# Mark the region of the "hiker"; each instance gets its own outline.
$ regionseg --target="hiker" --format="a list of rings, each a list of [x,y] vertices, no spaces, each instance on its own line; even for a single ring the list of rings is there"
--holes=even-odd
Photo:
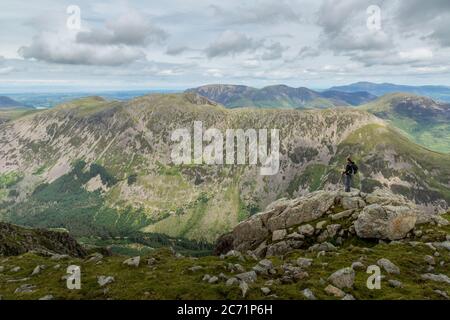
[[[352,179],[352,175],[356,174],[358,172],[358,168],[354,161],[352,161],[351,157],[348,157],[347,159],[347,163],[345,169],[345,171],[343,171],[342,175],[344,175],[344,178],[345,192],[350,192],[351,190]]]

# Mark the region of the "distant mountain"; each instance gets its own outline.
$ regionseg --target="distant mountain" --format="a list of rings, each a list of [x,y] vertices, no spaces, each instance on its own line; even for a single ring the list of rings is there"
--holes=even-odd
[[[240,107],[279,108],[327,108],[337,106],[344,106],[357,105],[368,102],[376,98],[375,96],[366,92],[355,92],[349,93],[337,91],[331,91],[319,92],[303,87],[295,88],[284,85],[280,85],[268,86],[261,89],[239,85],[226,85],[214,84],[186,90],[187,93],[196,93],[231,108]]]
[[[399,85],[388,83],[382,83],[380,84],[368,82],[359,82],[348,85],[342,86],[336,86],[329,89],[332,90],[352,93],[357,92],[364,91],[377,96],[381,96],[390,93],[402,92],[425,96],[444,101],[450,102],[450,87],[444,86],[433,86],[429,85],[425,86],[415,86]]]
[[[6,96],[0,96],[0,109],[5,109],[24,108],[32,108],[20,102],[14,100]]]
[[[393,125],[407,133],[414,141],[436,151],[450,153],[450,104],[437,102],[430,98],[409,94],[397,93],[386,95],[361,107],[361,108],[370,112],[379,117],[390,121]]]

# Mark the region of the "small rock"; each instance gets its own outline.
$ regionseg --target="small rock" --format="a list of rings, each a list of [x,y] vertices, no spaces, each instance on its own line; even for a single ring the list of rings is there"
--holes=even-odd
[[[53,268],[53,269],[57,269],[56,270],[60,268],[62,266],[60,264],[56,264]]]
[[[133,257],[128,259],[123,262],[123,264],[134,267],[138,267],[140,263],[140,256],[135,256],[137,257]]]
[[[39,265],[35,267],[31,274],[31,276],[33,276],[38,274],[46,267],[42,265]]]
[[[253,269],[256,273],[263,274],[268,274],[269,270],[273,268],[273,263],[269,259],[266,259],[259,261],[258,264],[253,267]]]
[[[103,255],[99,253],[95,253],[93,254],[88,258],[87,262],[90,263],[97,263],[103,259]]]
[[[235,277],[244,282],[252,283],[252,282],[256,281],[257,277],[257,275],[255,271],[250,271],[248,272],[247,272],[236,275],[237,276]]]
[[[152,257],[148,259],[147,262],[148,265],[151,266],[155,265],[157,261],[155,258]]]
[[[285,238],[287,234],[287,231],[284,229],[280,229],[282,230],[277,230],[273,231],[272,237],[272,241],[277,241],[281,240]]]
[[[328,279],[333,285],[341,289],[346,288],[352,288],[354,283],[355,275],[355,271],[351,268],[343,268],[333,273]]]
[[[233,277],[231,278],[229,278],[226,282],[226,286],[232,286],[237,285],[239,284],[239,280],[237,278]]]
[[[54,300],[54,299],[53,295],[46,295],[40,298],[38,299],[41,300]]]
[[[226,257],[235,257],[240,259],[243,258],[241,253],[238,251],[234,250],[230,250],[225,256]]]
[[[355,211],[350,209],[342,212],[331,215],[331,219],[334,221],[339,220],[345,218],[347,218],[353,215],[354,212]]]
[[[97,281],[100,286],[101,287],[102,287],[111,283],[115,281],[114,277],[110,276],[102,276],[104,275],[97,277]]]
[[[315,300],[317,299],[313,293],[309,288],[307,288],[303,290],[302,293],[306,299],[311,300]]]
[[[312,265],[313,259],[303,258],[298,258],[296,262],[299,267],[304,268],[308,268]]]
[[[202,281],[210,281],[208,280],[212,277],[208,274],[205,274],[202,279]]]
[[[14,267],[10,270],[10,272],[14,272],[14,273],[19,271],[22,269],[18,266]]]
[[[424,261],[430,265],[435,265],[436,263],[436,262],[433,256],[427,255],[424,257]]]
[[[219,279],[218,278],[217,276],[213,276],[208,279],[208,283],[212,284],[217,283]]]
[[[390,279],[392,280],[388,280],[389,285],[394,288],[399,288],[403,287],[403,285],[401,281]]]
[[[326,293],[334,296],[338,298],[342,298],[347,294],[340,289],[332,285],[329,285],[324,289]]]
[[[245,298],[247,293],[249,289],[249,288],[248,284],[244,281],[241,281],[239,285],[240,288],[242,293],[242,297]]]
[[[365,265],[361,262],[357,261],[358,262],[353,262],[351,266],[352,269],[355,270],[363,270],[365,269]]]
[[[238,264],[234,264],[234,268],[236,271],[237,272],[244,273],[245,271],[245,269],[242,265]]]
[[[447,276],[443,274],[437,274],[439,275],[434,274],[426,273],[428,274],[423,274],[422,273],[421,278],[425,280],[429,280],[437,282],[445,283],[450,284],[450,278]]]
[[[203,267],[201,266],[194,266],[192,267],[191,267],[188,269],[192,272],[196,272],[203,269]]]
[[[227,277],[224,273],[220,273],[218,277],[220,279],[225,281],[228,280],[228,275]]]
[[[317,252],[322,251],[328,252],[332,251],[336,251],[337,249],[334,245],[328,242],[323,242],[325,243],[315,244],[309,248],[309,251]]]
[[[340,300],[356,300],[353,295],[349,294],[347,294]]]
[[[321,221],[317,223],[315,229],[320,230],[324,227],[327,222],[328,221]]]
[[[383,268],[387,273],[392,274],[400,274],[400,269],[388,259],[382,258],[377,261],[378,266],[383,267]]]
[[[314,235],[314,231],[315,231],[314,227],[309,224],[307,224],[298,227],[298,233],[301,235],[306,236],[310,236]]]
[[[4,271],[5,270],[4,266],[0,266],[0,273]]]
[[[56,261],[64,260],[69,259],[69,255],[65,254],[56,254],[52,255],[50,259]]]
[[[19,293],[32,293],[36,287],[35,285],[29,284],[24,284],[22,285],[16,289],[14,293],[16,294]]]
[[[270,289],[266,287],[262,287],[261,290],[264,295],[266,295],[270,294],[271,290]]]
[[[434,292],[448,300],[450,299],[447,293],[447,292],[440,290],[434,290]]]

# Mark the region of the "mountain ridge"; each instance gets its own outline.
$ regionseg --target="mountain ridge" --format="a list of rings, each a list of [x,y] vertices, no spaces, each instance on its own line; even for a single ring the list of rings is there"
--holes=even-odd
[[[226,85],[212,84],[186,90],[187,93],[196,93],[229,107],[248,107],[271,108],[325,108],[337,106],[345,106],[356,105],[373,100],[377,97],[365,92],[346,93],[337,91],[331,91],[319,92],[303,87],[294,88],[286,85],[272,85],[259,89],[251,87],[239,85]]]

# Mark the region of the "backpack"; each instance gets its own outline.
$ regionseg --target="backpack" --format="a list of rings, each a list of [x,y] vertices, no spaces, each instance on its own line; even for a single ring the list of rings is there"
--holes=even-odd
[[[357,165],[354,163],[353,162],[352,167],[353,174],[357,174],[359,169]]]

